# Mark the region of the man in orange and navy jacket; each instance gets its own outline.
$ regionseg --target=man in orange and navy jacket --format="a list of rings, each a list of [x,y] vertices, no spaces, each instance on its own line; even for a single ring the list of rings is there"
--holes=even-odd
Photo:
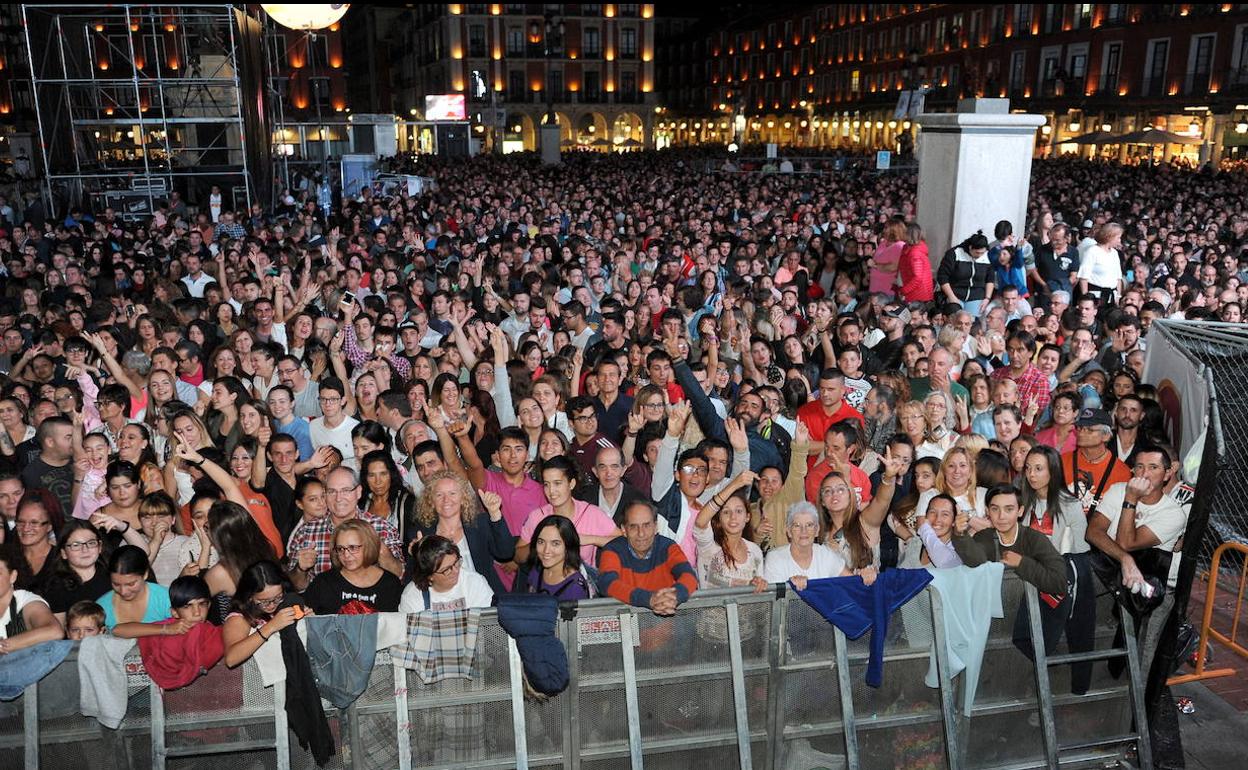
[[[624,536],[616,538],[600,549],[598,560],[599,575],[598,582],[601,593],[633,606],[648,607],[658,615],[674,615],[678,605],[689,599],[698,587],[696,573],[679,546],[671,539],[658,534],[658,517],[656,508],[649,501],[634,501],[624,513]]]

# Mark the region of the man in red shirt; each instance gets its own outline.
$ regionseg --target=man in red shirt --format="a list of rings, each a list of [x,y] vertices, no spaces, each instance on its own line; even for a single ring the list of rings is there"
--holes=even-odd
[[[805,480],[805,491],[807,500],[818,504],[820,487],[824,479],[833,472],[839,472],[845,475],[849,484],[853,489],[860,511],[872,498],[872,488],[868,475],[851,462],[851,451],[857,446],[859,439],[858,430],[850,420],[844,420],[830,425],[825,435],[823,456],[817,458],[812,455],[810,459],[811,465]]]
[[[807,403],[800,407],[797,412],[797,419],[805,423],[812,437],[824,436],[831,425],[842,420],[851,419],[857,420],[860,426],[865,426],[864,418],[860,412],[842,399],[845,391],[844,375],[839,369],[829,368],[822,371],[819,378],[818,399]]]

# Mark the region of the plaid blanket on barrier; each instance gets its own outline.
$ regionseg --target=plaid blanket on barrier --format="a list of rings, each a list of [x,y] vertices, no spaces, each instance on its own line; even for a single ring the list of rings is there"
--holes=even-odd
[[[480,609],[448,611],[428,611],[407,615],[407,643],[390,648],[392,657],[406,668],[413,670],[424,684],[429,685],[450,678],[471,679],[480,617]]]

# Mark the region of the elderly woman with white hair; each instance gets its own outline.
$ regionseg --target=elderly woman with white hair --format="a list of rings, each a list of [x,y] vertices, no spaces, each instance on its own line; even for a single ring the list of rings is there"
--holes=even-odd
[[[838,550],[816,543],[820,527],[818,509],[809,501],[800,501],[790,506],[787,512],[785,530],[789,543],[769,550],[764,565],[764,579],[769,583],[791,582],[800,590],[805,590],[808,580],[852,575]]]

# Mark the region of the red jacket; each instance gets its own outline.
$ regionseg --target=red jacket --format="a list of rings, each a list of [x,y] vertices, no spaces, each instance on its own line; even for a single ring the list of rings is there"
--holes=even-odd
[[[907,302],[931,302],[934,297],[933,273],[926,243],[921,241],[916,244],[907,246],[903,251],[900,259],[899,268],[902,284],[899,291],[900,297]]]
[[[187,634],[142,637],[137,641],[145,668],[152,681],[165,690],[176,689],[188,685],[201,675],[212,668],[222,658],[224,650],[221,629],[208,622],[203,622],[193,626]],[[172,618],[161,623],[175,622]]]

